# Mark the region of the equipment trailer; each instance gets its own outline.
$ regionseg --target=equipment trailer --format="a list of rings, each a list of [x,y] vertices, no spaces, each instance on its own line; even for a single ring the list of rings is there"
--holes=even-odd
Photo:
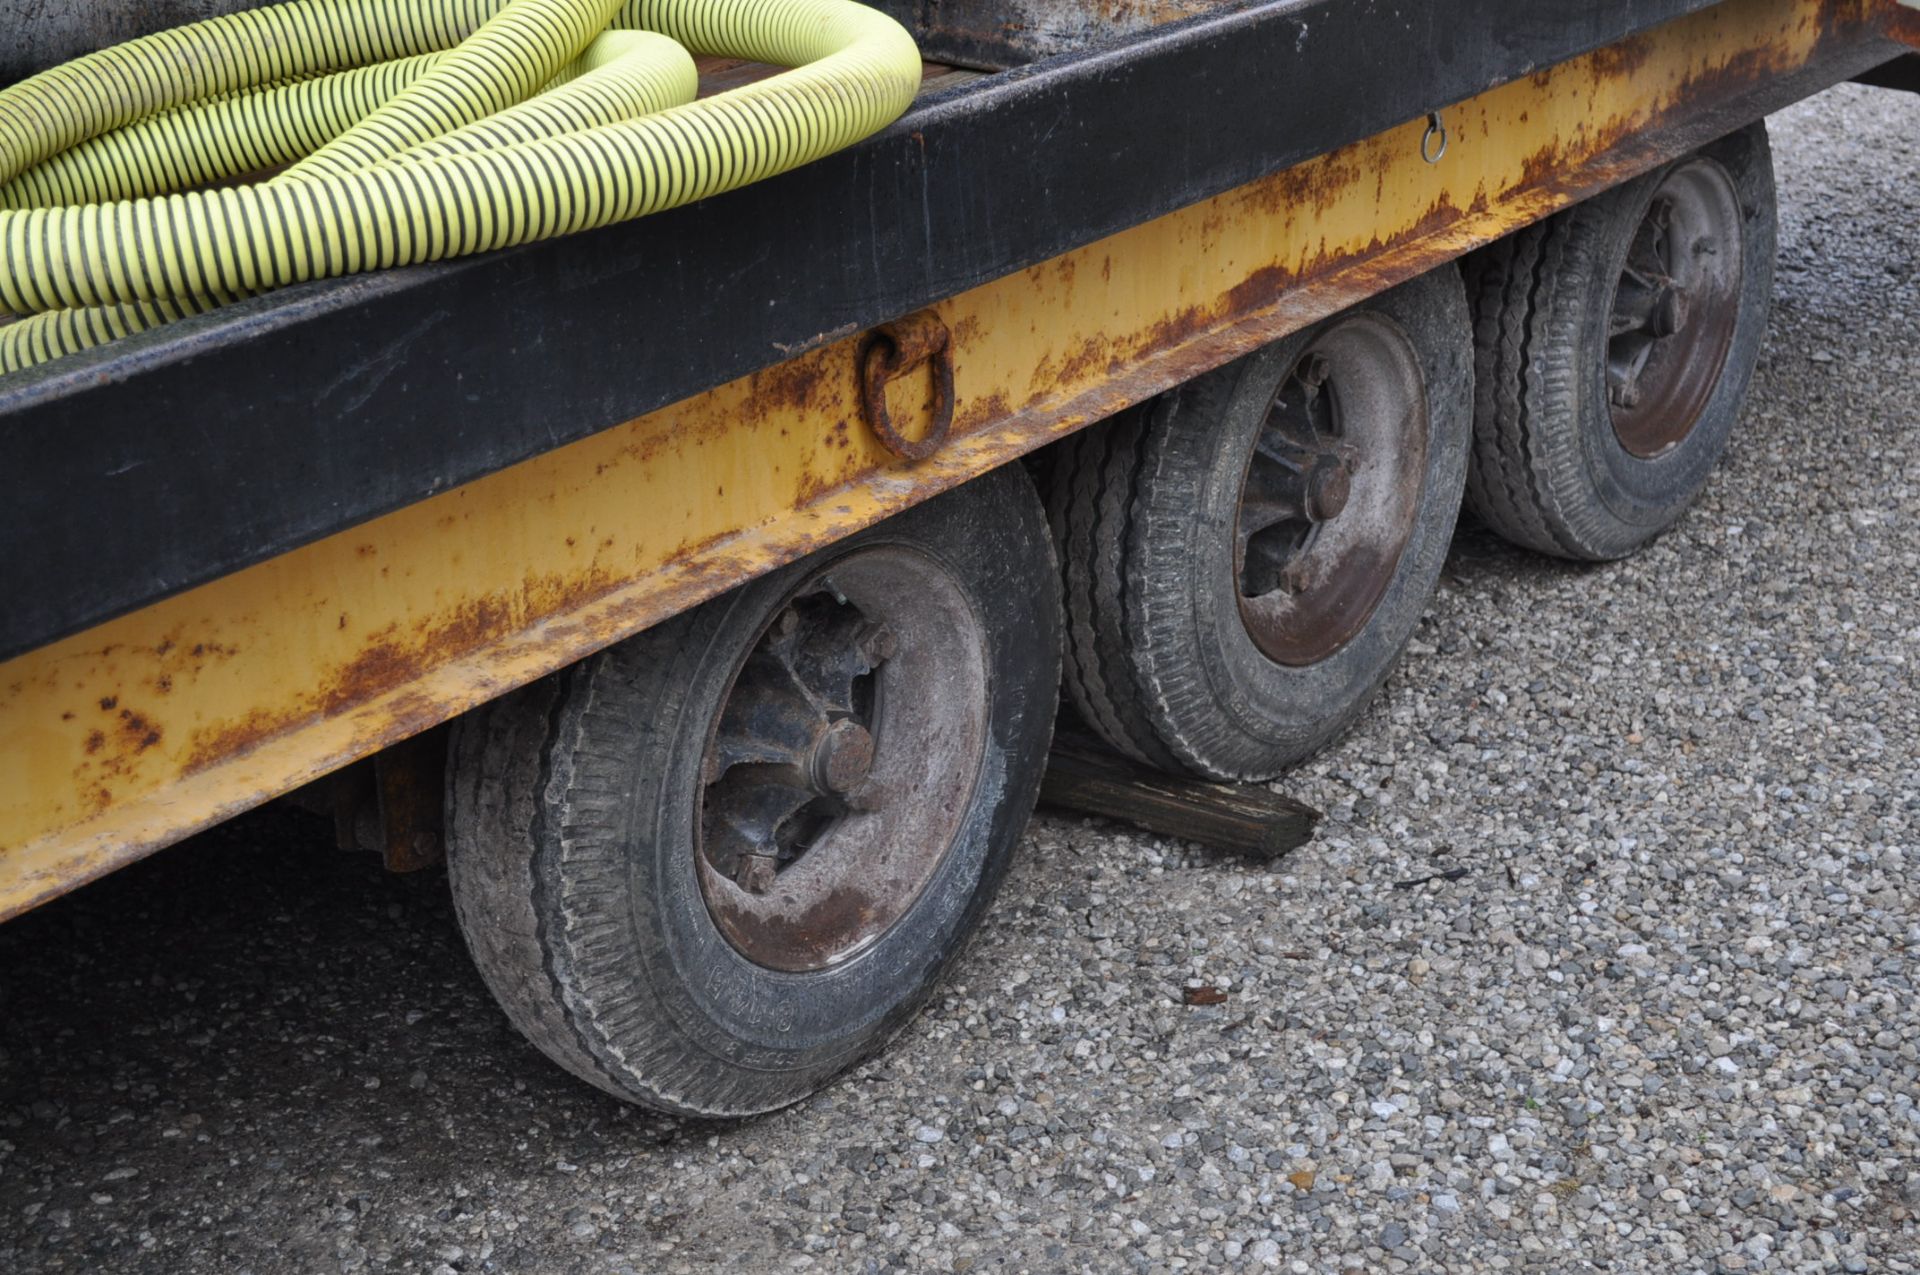
[[[1327,741],[1364,708],[1426,606],[1462,499],[1511,539],[1572,558],[1622,557],[1679,517],[1726,443],[1760,339],[1772,263],[1773,194],[1762,116],[1847,78],[1920,86],[1920,11],[1907,0],[1491,0],[1487,3],[889,0],[929,61],[919,102],[884,133],[784,176],[675,212],[507,252],[281,291],[0,379],[0,525],[6,600],[0,631],[0,917],[14,915],[243,810],[299,789],[401,868],[435,861],[442,841],[467,942],[512,1019],[558,1062],[615,1094],[670,1110],[738,1116],[796,1101],[884,1042],[924,999],[988,903],[1037,795],[1061,679],[1086,725],[1139,762],[1213,778],[1264,778]],[[117,12],[29,19],[6,79],[140,22]],[[702,87],[722,89],[768,69],[706,59]]]

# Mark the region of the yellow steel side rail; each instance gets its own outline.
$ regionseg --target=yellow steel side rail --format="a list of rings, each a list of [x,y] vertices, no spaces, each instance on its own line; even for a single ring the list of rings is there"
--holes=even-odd
[[[1423,162],[1419,120],[949,299],[935,308],[951,331],[958,408],[952,441],[929,460],[908,465],[881,448],[858,414],[855,340],[842,341],[0,664],[0,918],[21,910],[566,664],[678,611],[1646,167],[1691,144],[1672,124],[1727,113],[1725,128],[1887,57],[1892,6],[1870,0],[1732,0],[1644,35],[1483,94],[1444,112],[1451,143],[1440,163]]]

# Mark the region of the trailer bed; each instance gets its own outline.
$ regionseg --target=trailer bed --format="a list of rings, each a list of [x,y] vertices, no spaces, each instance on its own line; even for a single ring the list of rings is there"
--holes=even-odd
[[[749,190],[625,226],[481,258],[284,291],[0,382],[0,534],[9,607],[0,614],[6,791],[0,818],[1,917],[532,680],[723,590],[1824,87],[1888,63],[1916,38],[1915,11],[1897,4],[1772,0],[1385,6],[1353,0],[1289,0],[1216,10],[988,74],[969,70],[1034,51],[1007,30],[986,42],[970,9],[915,28],[931,63],[925,94],[902,121],[862,145]],[[856,370],[867,331],[919,311],[948,333],[955,404],[950,438],[927,459],[904,459],[864,426]],[[710,86],[759,73],[709,62]]]

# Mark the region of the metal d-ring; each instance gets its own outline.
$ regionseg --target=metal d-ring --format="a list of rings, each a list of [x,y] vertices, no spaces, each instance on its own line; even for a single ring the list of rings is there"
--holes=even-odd
[[[1446,154],[1450,140],[1448,132],[1440,111],[1429,112],[1427,119],[1427,127],[1420,143],[1420,153],[1423,160],[1430,164],[1437,164]]]
[[[906,460],[920,460],[932,455],[944,444],[951,428],[954,410],[954,384],[950,334],[942,321],[930,311],[924,311],[874,330],[860,352],[861,400],[864,418],[886,448]],[[930,367],[934,385],[934,415],[927,433],[919,440],[909,440],[895,428],[886,402],[886,384],[925,364]]]

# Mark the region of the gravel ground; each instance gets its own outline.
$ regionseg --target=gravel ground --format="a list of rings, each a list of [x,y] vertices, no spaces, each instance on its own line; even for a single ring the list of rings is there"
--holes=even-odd
[[[1283,785],[1329,812],[1317,842],[1267,871],[1097,823],[1042,816],[1000,905],[953,983],[891,1053],[808,1105],[741,1127],[668,1123],[616,1104],[552,1068],[506,1028],[465,959],[439,874],[389,879],[296,811],[261,811],[0,930],[0,1271],[198,1272],[827,1270],[1910,1271],[1920,1268],[1920,1007],[1907,950],[1919,942],[1920,694],[1920,460],[1913,393],[1920,374],[1920,99],[1845,88],[1779,118],[1776,134],[1784,200],[1779,306],[1746,427],[1722,476],[1679,530],[1631,563],[1592,570],[1545,562],[1463,530],[1431,619],[1379,707],[1351,737]],[[1180,1003],[1189,980],[1227,991],[1215,1007]]]

